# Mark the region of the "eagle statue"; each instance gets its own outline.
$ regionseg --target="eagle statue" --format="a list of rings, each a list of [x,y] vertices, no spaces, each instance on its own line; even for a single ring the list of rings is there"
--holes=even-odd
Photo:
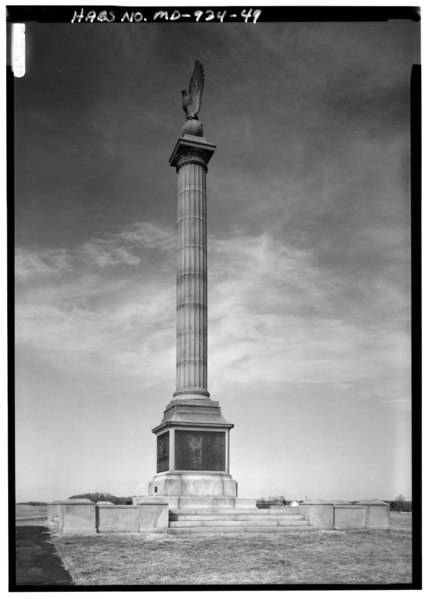
[[[201,106],[201,101],[204,85],[204,69],[201,62],[197,57],[195,64],[193,73],[191,77],[188,90],[182,90],[182,105],[185,112],[187,120],[196,119]]]

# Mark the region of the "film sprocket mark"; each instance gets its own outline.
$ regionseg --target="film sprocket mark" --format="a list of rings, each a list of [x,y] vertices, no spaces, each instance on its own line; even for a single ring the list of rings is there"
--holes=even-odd
[[[25,76],[26,64],[25,56],[26,52],[25,33],[25,23],[14,23],[12,27],[12,44],[11,48],[12,52],[12,69],[15,77],[19,78]]]
[[[206,22],[213,21],[224,22],[224,20],[248,23],[249,22],[256,23],[263,11],[259,9],[242,9],[239,13],[229,12],[225,10],[214,11],[210,9],[200,10],[196,10],[192,12],[182,12],[177,9],[172,11],[164,10],[158,10],[151,13],[144,13],[137,11],[125,11],[118,17],[114,11],[110,10],[108,11],[104,10],[99,12],[92,10],[86,12],[82,7],[79,12],[75,10],[70,23],[112,23],[116,21],[121,23],[155,22],[185,20],[189,19],[195,22]]]

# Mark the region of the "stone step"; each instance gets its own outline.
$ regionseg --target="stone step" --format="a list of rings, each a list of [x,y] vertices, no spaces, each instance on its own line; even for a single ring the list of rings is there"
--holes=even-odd
[[[262,528],[276,526],[282,527],[289,526],[296,526],[300,527],[309,525],[308,521],[304,520],[292,520],[287,519],[269,520],[250,519],[242,520],[227,520],[219,518],[215,520],[186,520],[170,521],[168,526],[172,528],[203,527],[234,527],[238,528],[243,527],[245,528],[249,526]]]
[[[291,520],[295,521],[304,519],[303,515],[296,514],[258,514],[238,513],[234,512],[232,513],[217,513],[203,514],[199,513],[195,514],[170,513],[169,521],[193,521],[191,520],[218,521],[219,519],[226,520],[231,520],[235,521],[240,520],[248,520],[257,521],[264,520],[268,521],[279,520]]]
[[[242,526],[231,526],[227,527],[221,526],[215,526],[209,527],[205,526],[185,527],[172,527],[167,529],[167,534],[172,535],[186,535],[219,533],[226,534],[249,533],[256,533],[260,534],[271,533],[283,533],[283,534],[294,531],[310,531],[315,528],[307,524],[307,526],[256,526],[252,525]]]
[[[206,515],[229,514],[236,514],[264,516],[270,515],[301,515],[298,508],[272,508],[268,509],[248,508],[243,509],[225,508],[212,508],[214,509],[204,508],[185,509],[179,508],[181,509],[170,509],[170,515]]]
[[[256,508],[256,510],[260,513],[270,513],[268,514],[277,513],[299,514],[301,513],[301,512],[300,508],[296,507],[292,508],[293,507],[286,507],[276,506],[278,507],[264,508]]]

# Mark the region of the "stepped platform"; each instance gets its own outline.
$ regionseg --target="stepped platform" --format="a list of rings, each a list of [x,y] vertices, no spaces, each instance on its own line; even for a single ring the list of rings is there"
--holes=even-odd
[[[297,508],[279,508],[261,509],[257,508],[239,509],[220,508],[214,509],[171,509],[169,513],[169,527],[166,532],[171,535],[206,533],[232,533],[285,532],[289,530],[299,530],[312,528]]]

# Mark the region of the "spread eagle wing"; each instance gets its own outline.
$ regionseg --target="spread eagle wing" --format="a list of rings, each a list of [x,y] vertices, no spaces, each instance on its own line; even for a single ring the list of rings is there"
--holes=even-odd
[[[201,61],[197,58],[195,62],[194,70],[190,80],[189,87],[190,102],[188,108],[188,115],[195,118],[199,111],[201,106],[201,102],[205,79],[204,74],[204,69]]]

